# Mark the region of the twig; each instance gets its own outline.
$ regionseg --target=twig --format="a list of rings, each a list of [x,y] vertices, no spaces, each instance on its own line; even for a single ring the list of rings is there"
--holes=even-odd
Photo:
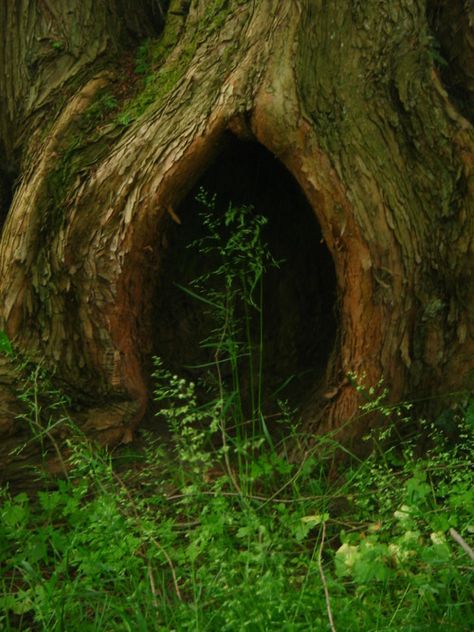
[[[156,4],[157,4],[160,15],[163,20],[165,19],[165,16],[162,5],[160,0],[156,0]]]
[[[153,606],[154,604],[155,609],[158,609],[157,593],[154,580],[153,572],[151,567],[151,563],[149,563],[148,566],[148,574],[153,601]]]
[[[328,618],[330,626],[332,632],[337,632],[334,623],[330,601],[330,597],[326,579],[325,576],[322,563],[322,553],[324,545],[326,533],[326,524],[324,521],[322,524],[322,533],[321,544],[319,549],[318,560],[318,564],[321,578],[324,590],[327,610]]]
[[[275,501],[281,492],[285,490],[289,486],[298,478],[302,471],[305,463],[307,459],[311,452],[306,451],[303,456],[301,463],[294,475],[287,481],[263,503],[262,507],[271,502]]]
[[[161,551],[165,558],[171,571],[174,586],[176,594],[179,600],[183,601],[178,582],[175,570],[174,565],[169,555],[162,545],[158,542],[155,538],[151,537],[151,540],[160,551]]]
[[[474,561],[474,552],[473,550],[462,537],[454,528],[450,528],[449,533],[454,540],[459,544],[470,558]]]
[[[68,470],[64,460],[60,449],[58,444],[56,440],[52,434],[48,429],[44,429],[40,423],[32,420],[32,424],[38,427],[48,438],[52,444],[55,451],[61,467],[66,480],[69,480]]]
[[[283,498],[271,496],[267,496],[252,494],[246,494],[238,492],[226,492],[221,490],[217,491],[203,490],[193,493],[194,494],[185,493],[165,495],[166,500],[171,501],[178,500],[192,496],[206,495],[211,496],[236,497],[241,497],[246,499],[260,501],[266,504],[270,502],[275,503],[290,504],[326,499],[345,498],[347,494],[335,494],[331,496],[318,495],[310,496],[303,496],[296,498]],[[343,525],[348,523],[339,523]]]

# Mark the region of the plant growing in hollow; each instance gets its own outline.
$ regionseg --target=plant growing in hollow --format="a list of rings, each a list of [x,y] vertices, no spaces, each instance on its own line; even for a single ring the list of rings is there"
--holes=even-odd
[[[187,287],[177,284],[194,303],[202,306],[211,329],[199,346],[207,355],[207,361],[190,367],[205,372],[205,379],[213,391],[212,412],[206,407],[211,419],[218,417],[224,459],[234,487],[239,490],[239,485],[230,468],[228,440],[233,441],[228,430],[233,429],[236,436],[246,432],[255,448],[262,435],[271,443],[263,412],[264,316],[263,296],[265,271],[279,265],[266,246],[262,233],[267,220],[264,216],[255,213],[252,206],[229,204],[223,213],[218,213],[216,198],[201,189],[196,199],[201,208],[200,216],[205,235],[187,245],[211,262],[210,268],[193,279]],[[166,385],[174,380],[173,375],[164,373],[159,360],[155,376],[159,383],[157,392],[159,401],[164,399],[163,393],[179,399],[180,395],[176,389],[171,393]],[[195,387],[193,383],[182,381],[181,386],[187,391],[189,407],[196,411]],[[170,407],[161,410],[172,428],[177,420],[170,417]],[[237,453],[240,470],[245,457],[240,449]],[[201,422],[202,413],[197,414]],[[183,413],[182,405],[177,407]]]
[[[194,384],[169,372],[157,361],[157,397],[173,432],[174,455],[168,454],[161,438],[147,435],[143,455],[128,445],[116,456],[91,445],[79,431],[68,441],[69,476],[32,497],[0,488],[0,629],[8,630],[152,630],[301,630],[329,628],[348,631],[465,629],[472,616],[472,566],[470,559],[472,532],[474,403],[470,397],[465,409],[448,420],[458,431],[459,443],[450,442],[451,429],[444,418],[421,424],[432,439],[432,449],[417,459],[414,453],[419,436],[387,446],[388,430],[376,434],[384,453],[373,452],[366,460],[347,460],[337,480],[331,473],[332,452],[338,447],[328,436],[316,438],[317,445],[296,463],[288,461],[281,444],[278,449],[244,452],[248,442],[238,435],[229,447],[234,453],[243,452],[251,469],[239,471],[240,492],[235,491],[227,471],[205,476],[222,458],[223,446],[217,448],[209,441],[219,431],[221,404],[218,398],[206,406],[198,403]],[[384,416],[405,417],[406,407],[389,406],[369,386],[367,404]],[[33,391],[28,384],[24,397],[54,396],[40,372]],[[122,468],[119,460],[136,458],[135,467]],[[58,407],[64,396],[57,392]],[[259,485],[246,484],[252,477]],[[407,425],[417,421],[407,416]]]
[[[216,212],[216,196],[209,196],[202,188],[196,199],[203,209],[201,213],[202,223],[206,233],[204,237],[191,243],[188,247],[199,251],[203,255],[217,262],[213,268],[194,279],[189,287],[182,289],[205,306],[213,326],[211,333],[201,342],[201,346],[210,351],[219,393],[224,405],[231,408],[234,421],[243,423],[248,416],[254,423],[258,420],[263,421],[263,406],[264,312],[263,297],[265,273],[268,269],[279,265],[269,251],[261,233],[268,220],[262,215],[255,213],[252,206],[229,204],[224,213],[220,214]],[[248,410],[244,404],[244,398],[248,399]],[[243,375],[246,384],[244,389],[242,382]]]

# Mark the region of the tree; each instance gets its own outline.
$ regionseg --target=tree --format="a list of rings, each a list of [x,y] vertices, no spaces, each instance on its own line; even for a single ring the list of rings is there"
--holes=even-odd
[[[170,269],[166,260],[180,223],[192,226],[189,199],[199,181],[236,192],[235,182],[250,177],[244,166],[262,164],[278,207],[280,179],[288,178],[289,197],[282,206],[293,208],[274,243],[296,238],[292,226],[300,226],[299,245],[312,231],[321,237],[304,250],[317,253],[315,267],[296,267],[281,300],[309,291],[296,318],[284,318],[272,333],[290,343],[305,321],[305,337],[322,328],[329,343],[319,349],[310,340],[304,362],[321,367],[302,400],[305,423],[318,432],[343,425],[356,414],[360,396],[346,376],[353,371],[374,385],[382,376],[394,400],[415,394],[422,399],[469,387],[473,367],[473,186],[473,13],[469,1],[426,0],[325,2],[321,0],[175,0],[107,1],[7,0],[0,5],[0,144],[2,233],[0,247],[1,325],[17,348],[53,368],[84,406],[78,417],[84,428],[107,442],[127,440],[146,412],[149,398],[149,357],[159,351],[155,330],[168,318],[171,346],[180,344],[181,333],[173,335],[174,306],[159,298]],[[314,231],[300,214],[305,204],[311,208]],[[361,423],[344,428],[346,438],[361,432]],[[16,432],[5,415],[4,436]]]

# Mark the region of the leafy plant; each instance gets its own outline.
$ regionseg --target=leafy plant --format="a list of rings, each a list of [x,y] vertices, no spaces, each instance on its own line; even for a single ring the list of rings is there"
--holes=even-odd
[[[212,352],[213,365],[222,407],[230,408],[234,425],[238,427],[245,422],[248,412],[255,432],[255,423],[264,424],[263,407],[263,365],[264,353],[263,330],[264,325],[263,302],[264,275],[269,268],[280,266],[269,251],[262,237],[262,231],[267,221],[265,217],[254,212],[252,207],[229,205],[223,214],[216,213],[216,199],[201,190],[196,199],[203,209],[201,213],[202,222],[207,232],[206,236],[189,246],[217,261],[215,268],[195,279],[191,288],[181,288],[207,307],[210,320],[214,322],[214,327],[209,337],[201,345]],[[250,402],[250,410],[246,412],[244,399],[246,394],[242,392],[241,377],[245,370],[248,377],[248,398]],[[231,379],[226,384],[222,370],[224,364]]]
[[[330,437],[313,437],[297,461],[289,457],[298,438],[290,409],[281,411],[289,433],[278,441],[269,439],[264,423],[253,423],[249,432],[235,430],[243,427],[238,376],[245,366],[255,372],[251,414],[259,421],[265,422],[259,392],[260,337],[245,338],[249,313],[260,320],[259,299],[265,266],[274,264],[259,240],[262,223],[249,209],[233,209],[221,219],[214,218],[212,198],[203,197],[209,237],[199,246],[222,257],[220,265],[186,290],[214,310],[215,330],[206,343],[214,358],[216,391],[208,402],[199,401],[196,384],[167,370],[159,358],[155,363],[155,399],[172,435],[168,445],[163,437],[144,432],[141,445],[112,453],[91,445],[77,429],[67,442],[67,475],[32,495],[1,490],[0,519],[0,628],[7,630],[88,630],[199,631],[342,630],[352,632],[372,630],[470,630],[474,620],[471,548],[473,517],[474,404],[471,397],[462,408],[431,421],[415,419],[409,404],[388,406],[384,384],[366,387],[356,375],[349,377],[366,398],[361,413],[379,413],[385,426],[369,435],[374,450],[363,462],[352,455],[338,468],[334,465],[338,444]],[[51,431],[52,401],[62,410],[64,397],[52,388],[38,368],[24,384],[27,412],[22,420],[35,426],[40,405],[43,430]],[[227,382],[218,374],[223,362],[236,364]],[[405,426],[418,431],[401,432]],[[245,305],[237,308],[241,296]]]

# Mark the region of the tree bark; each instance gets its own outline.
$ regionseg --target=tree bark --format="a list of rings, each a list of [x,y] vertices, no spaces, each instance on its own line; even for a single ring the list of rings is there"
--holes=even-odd
[[[347,2],[255,0],[170,2],[163,33],[149,44],[151,69],[145,86],[123,72],[130,40],[123,33],[145,34],[152,4],[119,2],[72,2],[70,13],[61,9],[64,3],[23,1],[29,11],[15,13],[16,2],[8,0],[0,9],[5,74],[0,120],[3,174],[11,162],[19,175],[6,218],[0,242],[1,324],[17,348],[54,369],[83,402],[82,427],[107,442],[128,441],[144,415],[150,395],[148,357],[152,350],[153,297],[161,269],[167,231],[187,194],[223,148],[229,135],[267,148],[294,178],[312,209],[335,266],[338,302],[337,335],[324,378],[303,402],[304,424],[315,433],[338,428],[346,440],[364,433],[367,422],[357,418],[360,396],[346,375],[354,372],[371,385],[383,377],[393,402],[405,397],[430,398],[471,387],[474,364],[473,293],[473,129],[440,80],[425,1],[419,0]],[[464,59],[472,58],[472,26],[465,38]],[[34,82],[28,62],[34,40]],[[443,47],[449,48],[450,31],[442,32]]]

